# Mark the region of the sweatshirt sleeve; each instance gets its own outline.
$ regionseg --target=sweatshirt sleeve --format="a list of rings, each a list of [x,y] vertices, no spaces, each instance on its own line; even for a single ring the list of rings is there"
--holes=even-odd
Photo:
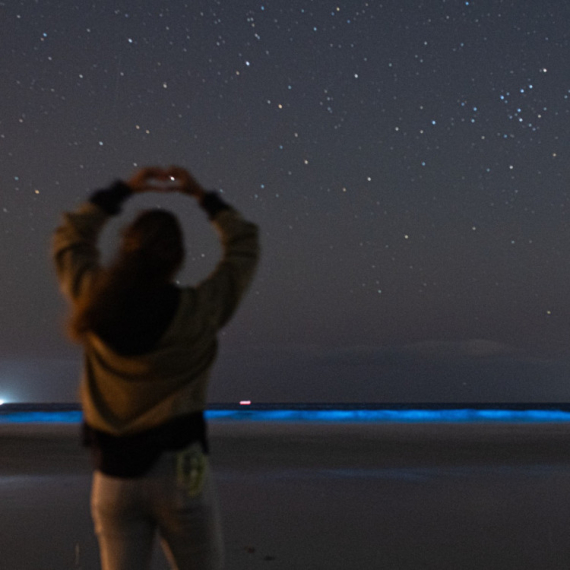
[[[219,204],[225,205],[212,214],[207,210],[219,235],[222,247],[222,258],[210,276],[196,287],[196,308],[211,325],[218,329],[227,323],[235,311],[253,278],[259,258],[260,251],[258,233],[258,227],[254,224],[243,219],[239,213],[220,200]]]
[[[61,289],[72,301],[76,301],[88,287],[100,268],[100,253],[96,243],[105,224],[112,215],[119,213],[122,202],[132,193],[125,183],[118,181],[107,189],[95,191],[88,202],[83,204],[74,212],[64,214],[62,223],[55,231],[52,244],[52,253],[55,264],[56,272]]]

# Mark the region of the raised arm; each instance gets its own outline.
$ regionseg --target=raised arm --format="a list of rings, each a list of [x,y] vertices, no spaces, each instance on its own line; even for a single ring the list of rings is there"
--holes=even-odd
[[[96,192],[89,201],[81,205],[76,211],[69,213],[64,213],[62,224],[55,230],[52,246],[52,252],[58,279],[63,293],[75,302],[89,286],[97,274],[100,268],[99,262],[100,254],[97,243],[100,234],[105,224],[112,215],[119,212],[121,202],[132,193],[130,189],[124,182],[116,182],[110,188]]]
[[[233,314],[252,280],[259,258],[260,250],[259,246],[258,229],[256,225],[243,219],[239,213],[231,208],[219,209],[221,199],[215,194],[206,194],[202,202],[206,211],[217,210],[211,219],[214,226],[219,234],[222,247],[222,258],[208,278],[198,285],[197,290],[198,302],[211,309],[209,315],[217,329],[224,326]]]
[[[260,251],[257,225],[243,219],[239,213],[231,207],[215,192],[208,192],[184,169],[172,166],[167,172],[179,185],[179,190],[196,198],[200,205],[207,213],[212,223],[218,232],[222,247],[222,258],[210,276],[196,287],[196,306],[198,313],[216,329],[226,324],[233,314],[249,285],[253,277],[259,258]]]
[[[134,193],[158,189],[150,183],[154,180],[163,181],[167,179],[166,173],[158,167],[147,167],[136,172],[127,182],[117,181],[108,188],[94,192],[89,201],[83,204],[74,212],[64,214],[62,223],[56,230],[53,238],[52,251],[57,275],[62,291],[73,301],[77,300],[90,285],[100,268],[99,262],[100,256],[97,241],[104,226],[110,217],[119,213],[123,202]]]

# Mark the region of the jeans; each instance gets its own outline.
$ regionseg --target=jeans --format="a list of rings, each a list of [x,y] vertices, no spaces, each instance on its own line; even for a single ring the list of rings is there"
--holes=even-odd
[[[102,570],[147,570],[150,564],[154,537],[158,531],[162,546],[173,570],[220,570],[223,565],[223,549],[217,501],[207,457],[202,452],[200,445],[196,443],[181,451],[163,453],[150,471],[143,477],[130,479],[110,477],[98,471],[94,472],[91,502],[92,514],[100,549]]]

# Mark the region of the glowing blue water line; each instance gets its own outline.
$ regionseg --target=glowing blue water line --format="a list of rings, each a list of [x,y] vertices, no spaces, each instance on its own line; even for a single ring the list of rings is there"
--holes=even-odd
[[[82,413],[78,411],[54,412],[30,412],[22,412],[0,413],[0,424],[3,423],[79,423],[82,419]]]
[[[295,410],[257,410],[253,411],[231,410],[222,410],[208,411],[206,415],[208,419],[217,420],[274,421],[291,422],[386,422],[393,423],[476,422],[566,422],[570,421],[570,412],[558,410],[498,410],[488,409],[419,410]]]
[[[559,422],[570,422],[570,412],[561,410],[545,410],[455,409],[444,409],[368,410],[364,409],[352,410],[316,410],[282,409],[262,410],[223,409],[206,411],[206,418],[213,421],[278,422],[306,422],[377,423],[466,423],[501,422],[528,423]],[[53,412],[27,411],[0,413],[0,423],[79,423],[83,417],[80,411]]]

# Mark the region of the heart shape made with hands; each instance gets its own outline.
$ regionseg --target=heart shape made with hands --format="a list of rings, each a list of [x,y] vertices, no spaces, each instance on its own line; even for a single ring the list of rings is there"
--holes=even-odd
[[[169,175],[165,178],[161,178],[153,177],[147,180],[146,184],[147,188],[158,191],[176,191],[182,189],[183,185],[182,181],[173,176]]]
[[[147,189],[157,191],[180,191],[183,187],[185,181],[175,175],[169,170],[162,170],[160,171],[156,171],[146,180],[146,184]]]

